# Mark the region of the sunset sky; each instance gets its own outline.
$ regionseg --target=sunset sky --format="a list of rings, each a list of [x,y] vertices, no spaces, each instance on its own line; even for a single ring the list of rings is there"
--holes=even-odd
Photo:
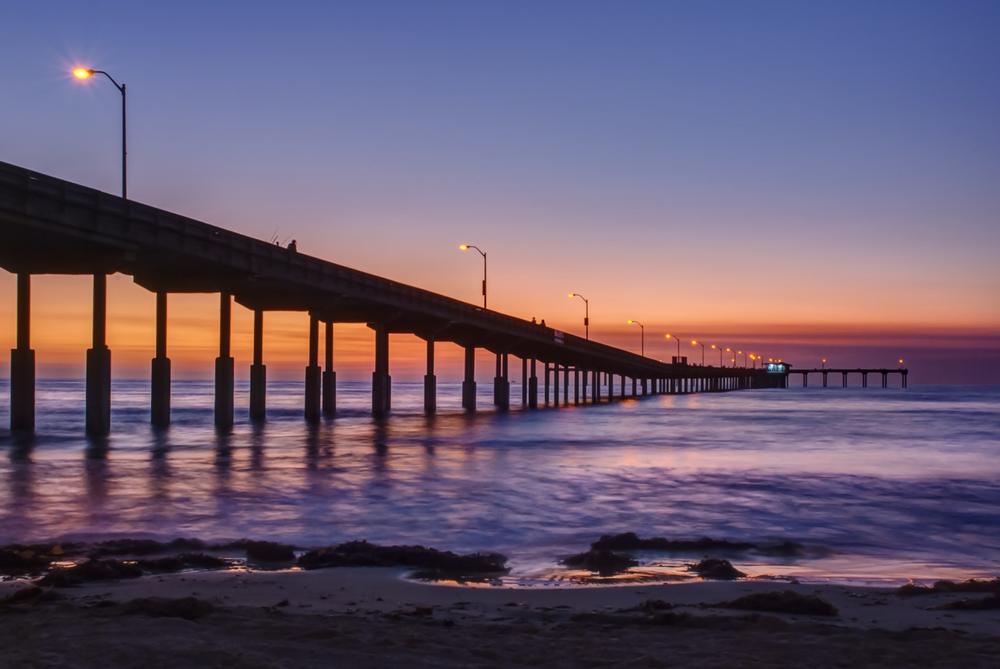
[[[110,192],[119,191],[118,94],[106,81],[75,82],[68,73],[75,64],[105,69],[129,86],[130,198],[263,239],[297,239],[300,251],[475,303],[479,299],[480,257],[457,250],[460,242],[476,243],[490,253],[490,307],[582,334],[582,302],[566,298],[574,290],[591,299],[592,338],[639,350],[639,331],[624,325],[629,317],[646,323],[646,352],[662,359],[674,354],[665,332],[783,357],[799,365],[886,365],[904,355],[916,382],[1000,382],[1000,2],[903,2],[170,2],[42,2],[0,9],[0,51],[4,56],[0,159]],[[90,287],[86,277],[36,277],[33,287],[33,340],[41,376],[81,375],[89,335]],[[123,275],[109,281],[109,335],[117,375],[146,376],[153,345],[153,297]],[[208,377],[217,341],[217,295],[171,297],[170,350],[176,377]],[[275,313],[267,318],[266,360],[276,377],[297,378],[305,362],[307,316]],[[371,372],[371,334],[362,325],[337,327],[337,366],[346,378],[364,378]],[[393,337],[393,376],[417,378],[423,354],[412,337]],[[14,346],[14,277],[0,272],[0,351]],[[250,314],[237,307],[234,336],[238,370],[249,364]],[[458,348],[442,347],[446,374],[457,373]]]

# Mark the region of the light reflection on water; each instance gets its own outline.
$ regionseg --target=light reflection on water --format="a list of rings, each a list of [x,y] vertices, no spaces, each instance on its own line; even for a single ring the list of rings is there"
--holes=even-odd
[[[743,571],[855,582],[890,577],[951,578],[997,575],[1000,565],[1000,388],[914,388],[907,390],[794,389],[645,399],[606,406],[504,414],[460,415],[458,385],[440,385],[442,415],[430,420],[420,415],[422,385],[394,382],[393,418],[381,425],[370,420],[367,385],[346,383],[339,388],[340,417],[309,428],[301,418],[301,384],[269,384],[269,423],[256,428],[246,422],[247,387],[237,388],[237,426],[223,437],[212,428],[211,382],[175,382],[173,427],[161,434],[148,427],[148,396],[145,382],[117,382],[114,389],[113,435],[103,442],[83,439],[83,384],[77,381],[39,383],[37,438],[26,442],[0,431],[0,542],[106,535],[191,536],[215,541],[252,536],[316,546],[360,537],[379,542],[416,543],[460,551],[496,550],[512,557],[513,579],[567,577],[554,568],[556,558],[585,549],[599,534],[626,531],[677,538],[788,539],[833,550],[831,555],[815,559],[733,556]],[[653,571],[675,574],[697,556],[646,556]],[[491,387],[480,384],[480,406],[489,407]],[[4,401],[0,424],[9,424]]]

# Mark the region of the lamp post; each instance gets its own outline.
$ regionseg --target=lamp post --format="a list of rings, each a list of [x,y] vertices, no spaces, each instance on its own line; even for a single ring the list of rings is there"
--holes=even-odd
[[[126,129],[126,86],[124,83],[120,84],[106,71],[88,68],[78,67],[73,69],[72,73],[75,78],[82,81],[88,80],[95,75],[99,74],[104,76],[117,88],[121,95],[122,105],[122,115],[121,132],[122,136],[121,149],[121,178],[122,198],[127,200],[127,152]]]
[[[821,359],[821,368],[824,369],[827,362],[827,357],[826,359],[825,357]]]
[[[905,362],[904,358],[900,357],[898,360],[898,364],[901,369],[903,368]]]
[[[641,354],[644,358],[644,325],[636,320],[629,319],[627,322],[628,325],[639,325],[641,332]]]
[[[713,350],[718,350],[720,357],[720,368],[724,367],[723,360],[723,351],[722,347],[715,344],[711,344],[710,347]]]
[[[669,334],[665,334],[665,339],[672,339],[675,341],[677,349],[677,357],[679,363],[680,353],[680,339],[677,337],[672,336],[674,335],[667,333]]]
[[[585,316],[584,320],[585,330],[585,338],[589,341],[589,301],[585,297],[577,293],[573,292],[568,294],[570,299],[575,297],[579,298],[583,300],[585,304]]]
[[[736,355],[734,351],[730,347],[726,347],[725,351],[728,353],[732,353],[732,356],[730,358],[732,365],[733,368],[737,367],[736,366]]]
[[[702,351],[701,360],[701,365],[705,367],[705,344],[696,340],[691,340],[691,346],[701,346]]]
[[[483,309],[487,310],[487,253],[475,245],[467,244],[462,244],[458,247],[463,251],[466,251],[470,249],[474,249],[479,252],[483,259],[483,274],[482,285],[483,305]]]

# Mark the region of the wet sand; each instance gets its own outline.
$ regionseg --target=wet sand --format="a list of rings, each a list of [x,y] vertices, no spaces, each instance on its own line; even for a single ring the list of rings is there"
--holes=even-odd
[[[1000,653],[1000,611],[938,611],[932,607],[971,596],[960,593],[901,598],[889,590],[747,581],[576,588],[456,587],[403,580],[404,569],[339,568],[313,571],[250,572],[231,571],[179,573],[51,590],[58,595],[0,608],[1,665],[22,667],[241,667],[526,666],[749,667],[798,666],[829,667],[888,666],[995,667]],[[786,590],[822,597],[840,610],[837,617],[753,613],[705,606],[752,593]],[[189,597],[197,599],[163,615],[161,601]],[[0,583],[0,598],[26,586],[22,583]],[[635,609],[649,600],[668,602],[670,609]]]

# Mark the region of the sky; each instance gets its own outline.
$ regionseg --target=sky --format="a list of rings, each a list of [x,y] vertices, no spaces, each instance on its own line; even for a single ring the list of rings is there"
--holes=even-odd
[[[119,96],[107,81],[76,82],[68,74],[76,64],[103,69],[128,85],[130,198],[263,239],[297,240],[300,251],[468,301],[479,301],[480,258],[458,250],[458,243],[476,243],[490,254],[490,307],[573,332],[582,331],[582,302],[566,297],[573,290],[591,299],[591,337],[638,351],[640,334],[626,319],[644,322],[647,353],[665,359],[675,352],[665,332],[782,357],[799,365],[892,365],[905,356],[914,382],[1000,383],[1000,39],[1000,2],[828,2],[380,2],[7,2],[0,11],[0,52],[5,62],[0,109],[0,159],[110,192],[119,191]],[[81,375],[89,328],[88,279],[47,276],[33,280],[33,338],[41,376]],[[116,375],[147,376],[153,343],[153,298],[125,276],[114,276],[109,287],[109,335]],[[185,294],[171,299],[170,348],[177,376],[208,377],[217,340],[217,297]],[[298,378],[305,363],[307,316],[268,314],[266,360],[276,377]],[[371,332],[362,326],[337,325],[336,364],[347,377],[364,378],[371,372]],[[14,345],[14,277],[0,272],[0,351]],[[393,374],[418,379],[422,354],[418,340],[393,337]],[[238,306],[233,339],[239,370],[249,363],[250,316]],[[441,346],[444,374],[458,374],[458,347]]]

